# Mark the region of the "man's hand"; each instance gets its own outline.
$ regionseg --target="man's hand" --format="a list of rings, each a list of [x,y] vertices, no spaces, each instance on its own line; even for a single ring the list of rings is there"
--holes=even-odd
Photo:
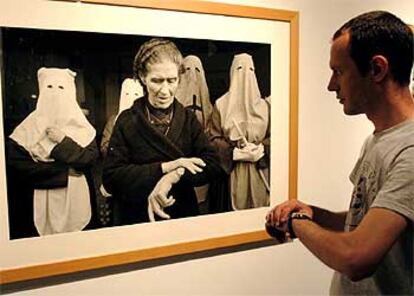
[[[162,165],[161,165],[163,173],[168,173],[179,168],[183,168],[187,170],[193,174],[196,174],[202,172],[204,167],[206,166],[205,162],[200,158],[194,157],[190,158],[180,158],[173,161],[162,163]]]
[[[168,196],[173,184],[177,183],[180,179],[184,172],[184,168],[179,168],[165,175],[158,181],[153,190],[148,197],[148,215],[151,222],[155,222],[155,217],[154,213],[160,217],[164,219],[170,219],[170,216],[163,211],[163,209],[170,206],[174,204],[175,200],[172,195]]]
[[[307,214],[311,218],[313,218],[313,211],[311,207],[295,199],[292,199],[278,205],[268,212],[266,216],[266,223],[267,225],[275,227],[280,230],[287,231],[287,227],[286,223],[288,219],[289,215],[292,211],[295,211]]]

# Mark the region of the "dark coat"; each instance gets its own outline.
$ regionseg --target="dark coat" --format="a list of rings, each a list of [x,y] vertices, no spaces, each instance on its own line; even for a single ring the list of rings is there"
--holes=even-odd
[[[88,183],[91,202],[92,217],[90,222],[86,228],[94,228],[96,224],[96,204],[95,191],[92,174],[92,168],[98,156],[98,150],[95,141],[84,148],[80,146],[69,137],[65,137],[62,142],[56,145],[51,152],[51,158],[56,160],[52,162],[35,162],[27,151],[10,138],[6,143],[8,202],[10,235],[11,239],[27,237],[38,236],[34,223],[33,208],[33,195],[35,189],[52,189],[66,187],[68,181],[69,167],[84,174]]]
[[[147,199],[156,184],[163,175],[160,163],[171,161],[183,157],[198,157],[204,160],[206,164],[202,172],[194,175],[186,171],[178,183],[173,186],[170,192],[177,202],[164,210],[173,218],[185,217],[199,214],[198,204],[193,187],[203,185],[207,183],[223,172],[220,166],[218,156],[215,149],[210,144],[201,126],[191,111],[186,109],[175,99],[173,105],[173,116],[169,132],[165,135],[156,130],[148,121],[145,106],[147,99],[143,98],[136,101],[131,108],[121,113],[116,122],[110,142],[108,153],[104,163],[103,176],[103,183],[106,189],[114,195],[114,201],[119,204],[113,209],[119,212],[120,221],[116,224],[129,224],[149,221],[147,210],[148,203]]]

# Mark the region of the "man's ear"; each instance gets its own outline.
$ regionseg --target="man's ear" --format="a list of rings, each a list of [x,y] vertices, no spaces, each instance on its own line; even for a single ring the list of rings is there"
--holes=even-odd
[[[372,78],[375,82],[379,82],[382,81],[389,71],[389,64],[387,58],[381,55],[377,55],[373,56],[370,63],[371,63],[371,68],[370,73]]]

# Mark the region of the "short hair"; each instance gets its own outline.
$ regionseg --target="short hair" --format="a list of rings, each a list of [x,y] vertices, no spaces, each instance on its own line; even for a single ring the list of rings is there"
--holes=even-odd
[[[373,56],[378,54],[386,57],[389,63],[390,71],[392,78],[401,85],[409,85],[411,70],[413,63],[413,33],[410,27],[395,15],[385,11],[372,11],[360,15],[350,20],[340,27],[334,34],[333,41],[346,33],[350,33],[350,43],[349,45],[350,55],[362,75],[366,75],[371,68],[370,62]]]
[[[141,45],[136,54],[133,64],[133,68],[134,78],[139,80],[143,84],[140,77],[146,75],[148,70],[147,65],[154,64],[165,60],[169,60],[176,64],[179,71],[181,73],[182,62],[183,58],[181,53],[173,42],[169,40],[161,38],[153,38],[146,42]]]

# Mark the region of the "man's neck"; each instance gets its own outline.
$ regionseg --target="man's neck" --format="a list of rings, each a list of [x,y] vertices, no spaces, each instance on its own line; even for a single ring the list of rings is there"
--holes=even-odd
[[[366,114],[369,120],[372,121],[375,127],[375,132],[379,132],[389,128],[410,119],[414,119],[414,103],[412,94],[410,92],[408,87],[403,88],[399,87],[391,86],[391,89],[388,89],[383,92],[380,98],[378,98],[379,103],[368,112]]]

